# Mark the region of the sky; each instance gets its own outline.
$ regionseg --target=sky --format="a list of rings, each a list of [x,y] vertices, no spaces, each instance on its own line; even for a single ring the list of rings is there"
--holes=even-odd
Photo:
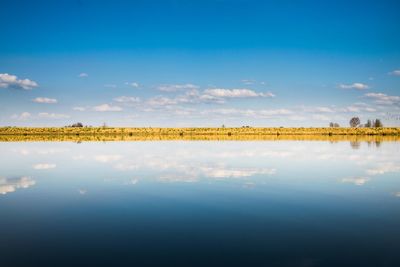
[[[1,11],[0,64],[0,126],[65,126],[78,122],[93,126],[163,127],[240,126],[328,126],[331,121],[347,127],[352,117],[358,116],[364,124],[367,119],[381,119],[385,126],[400,126],[400,3],[387,0],[342,1],[285,0],[281,1],[228,0],[100,1],[42,1],[0,0]]]

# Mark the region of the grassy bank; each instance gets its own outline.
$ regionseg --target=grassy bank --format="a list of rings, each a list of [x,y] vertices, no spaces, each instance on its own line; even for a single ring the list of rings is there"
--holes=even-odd
[[[101,127],[54,127],[44,128],[22,127],[2,127],[0,130],[0,140],[7,141],[29,140],[33,141],[48,140],[89,140],[150,140],[256,140],[340,140],[359,139],[363,136],[370,137],[371,141],[385,137],[384,139],[397,140],[400,136],[400,128],[313,128],[260,128],[252,127],[230,128],[123,128]]]

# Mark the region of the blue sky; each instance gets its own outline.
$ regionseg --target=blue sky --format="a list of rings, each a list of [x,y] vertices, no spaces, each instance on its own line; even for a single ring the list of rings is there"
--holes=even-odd
[[[379,118],[387,125],[400,125],[400,15],[400,3],[396,1],[170,1],[37,1],[0,0],[2,11],[0,18],[2,29],[0,45],[0,125],[47,126],[63,126],[79,121],[87,125],[136,126],[229,126],[326,126],[331,121],[347,126],[350,117],[359,116],[362,120]]]

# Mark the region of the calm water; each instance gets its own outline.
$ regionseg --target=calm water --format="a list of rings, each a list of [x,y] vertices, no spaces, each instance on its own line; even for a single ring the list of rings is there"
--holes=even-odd
[[[258,142],[192,142],[167,141],[163,142],[150,142],[28,143],[0,143],[0,266],[140,266],[149,265],[220,266],[400,266],[400,142],[367,143],[300,141]]]

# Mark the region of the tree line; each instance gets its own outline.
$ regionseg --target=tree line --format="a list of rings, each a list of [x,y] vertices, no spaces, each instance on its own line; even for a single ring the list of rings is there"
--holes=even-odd
[[[383,124],[380,119],[376,119],[374,120],[368,119],[366,123],[364,124],[362,124],[360,118],[358,117],[354,117],[350,119],[349,123],[350,127],[361,127],[372,128],[376,128],[383,127]],[[329,126],[332,127],[339,127],[341,126],[337,123],[330,122]]]

